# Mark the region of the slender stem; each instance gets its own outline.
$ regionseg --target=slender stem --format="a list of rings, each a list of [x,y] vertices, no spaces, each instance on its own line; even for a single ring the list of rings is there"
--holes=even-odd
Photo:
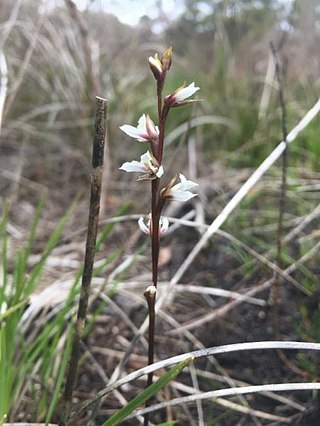
[[[162,162],[164,146],[164,143],[165,127],[167,116],[169,112],[169,109],[167,105],[164,105],[160,116],[159,127],[159,150],[157,159],[160,165]]]
[[[154,360],[154,350],[155,328],[155,309],[156,293],[152,293],[147,290],[144,294],[146,298],[148,306],[149,321],[148,350],[148,365],[153,364]],[[147,377],[147,383],[146,387],[148,387],[152,384],[153,380],[153,372],[150,372]],[[144,415],[144,426],[148,426],[149,422],[149,414]],[[150,404],[150,400],[146,400],[145,407],[148,407]]]
[[[154,294],[154,297],[147,297],[147,299],[149,314],[150,327],[149,332],[149,339],[148,358],[149,362],[148,365],[149,365],[153,364],[154,360],[154,332],[151,331],[154,330],[155,326],[155,305],[156,297]],[[148,378],[148,382],[147,386],[148,386],[153,383],[152,382],[152,373],[149,373]]]
[[[159,125],[161,120],[162,103],[162,99],[163,83],[162,83],[158,81],[157,86],[157,101],[158,109]]]
[[[158,277],[158,269],[159,257],[160,241],[159,224],[161,212],[163,204],[159,202],[159,195],[160,179],[158,177],[151,182],[151,238],[152,264],[152,278],[153,286],[157,289]],[[159,126],[159,138],[157,144],[153,144],[152,151],[160,166],[161,165],[163,153],[164,138],[165,122],[167,114],[167,109],[165,106],[162,110],[162,93],[164,80],[162,81],[158,81],[157,88],[157,97]],[[145,295],[148,305],[149,324],[148,337],[148,365],[153,364],[154,360],[155,338],[155,308],[156,292],[152,293],[146,289]],[[151,385],[153,381],[153,374],[152,372],[148,374],[147,381],[147,387]],[[147,413],[144,418],[144,426],[149,426],[149,416]],[[146,407],[150,404],[150,399],[145,404]]]
[[[160,214],[158,211],[158,197],[160,179],[156,179],[152,181],[152,202],[151,211],[152,221],[152,225],[151,229],[152,229],[151,235],[152,241],[151,243],[152,247],[152,281],[154,286],[157,287],[158,277],[158,270],[159,248],[159,224]]]
[[[71,355],[68,369],[64,395],[63,420],[63,424],[68,425],[71,412],[72,397],[75,383],[80,354],[81,342],[85,325],[87,310],[93,267],[98,227],[101,191],[104,145],[106,126],[107,100],[96,97],[96,107],[95,130],[93,145],[92,162],[93,170],[91,176],[91,189],[89,213],[88,227],[84,265],[81,288],[77,317],[75,327],[75,333],[73,339]]]
[[[276,263],[278,268],[282,268],[283,230],[283,218],[286,198],[287,180],[288,158],[288,144],[287,137],[288,133],[287,128],[287,115],[285,97],[284,85],[282,69],[276,50],[272,42],[270,44],[276,67],[276,75],[279,87],[279,101],[281,110],[282,140],[285,142],[286,146],[282,156],[282,176],[280,193],[278,222],[277,233],[277,250]],[[280,277],[279,273],[276,273],[270,297],[273,308],[273,324],[275,337],[278,335],[279,317],[278,307],[280,300]]]

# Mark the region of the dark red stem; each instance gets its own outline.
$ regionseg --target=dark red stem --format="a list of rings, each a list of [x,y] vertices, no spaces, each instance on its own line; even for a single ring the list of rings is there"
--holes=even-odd
[[[160,241],[160,236],[159,223],[164,202],[159,197],[160,178],[155,178],[151,183],[152,198],[151,201],[151,240],[152,262],[152,280],[153,284],[157,289],[158,279],[158,270]],[[161,166],[163,154],[164,140],[165,123],[169,109],[165,104],[162,109],[162,99],[163,81],[158,82],[157,90],[159,125],[159,140],[151,145],[152,152],[159,164]],[[152,295],[146,291],[145,295],[148,305],[149,321],[148,344],[148,365],[153,364],[154,360],[155,332],[155,308],[156,292]],[[153,373],[149,373],[147,380],[147,387],[151,385],[153,381]],[[144,426],[148,426],[149,422],[149,416],[147,413],[144,417]],[[147,407],[151,401],[146,401],[146,405]]]
[[[153,364],[154,360],[154,349],[155,327],[155,309],[156,293],[152,294],[148,291],[146,291],[145,294],[148,306],[149,320],[148,348],[148,365]],[[151,385],[153,381],[153,373],[149,373],[147,379],[147,388]],[[144,417],[144,426],[148,426],[149,422],[149,414],[147,413]],[[150,405],[150,399],[145,404],[146,407]]]
[[[152,252],[152,281],[154,286],[157,287],[158,275],[158,270],[159,248],[159,228],[160,212],[158,212],[158,201],[159,185],[160,181],[158,178],[152,181],[152,195],[151,212],[152,222],[151,231],[152,229],[151,236],[152,240],[151,244]]]

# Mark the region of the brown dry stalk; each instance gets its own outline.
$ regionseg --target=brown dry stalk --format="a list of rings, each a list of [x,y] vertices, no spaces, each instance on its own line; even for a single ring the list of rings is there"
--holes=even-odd
[[[281,112],[282,138],[286,145],[282,155],[282,173],[280,193],[277,238],[277,248],[276,263],[278,268],[282,269],[283,231],[283,220],[286,197],[287,180],[288,158],[288,146],[287,137],[288,133],[287,128],[287,115],[285,97],[283,75],[282,67],[278,57],[277,50],[271,41],[270,46],[275,64],[275,70],[278,83],[279,96],[279,100]],[[273,307],[273,320],[274,336],[278,337],[279,319],[278,307],[280,302],[280,283],[281,279],[280,274],[276,272],[270,294],[269,303],[271,303]]]
[[[79,303],[71,354],[64,393],[63,422],[64,425],[68,425],[71,412],[72,399],[81,347],[81,341],[85,325],[90,288],[92,276],[95,253],[99,216],[102,176],[102,172],[104,152],[104,145],[106,128],[107,108],[107,101],[102,98],[96,97],[96,108],[95,125],[92,158],[91,188],[87,236],[84,265],[81,288]]]

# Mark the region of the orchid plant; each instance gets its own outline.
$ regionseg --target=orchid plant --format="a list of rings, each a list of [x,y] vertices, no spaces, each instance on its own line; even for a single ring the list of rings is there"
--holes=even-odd
[[[140,161],[125,162],[119,169],[128,172],[141,173],[137,181],[151,181],[151,210],[147,224],[142,216],[138,222],[140,229],[151,237],[152,265],[152,285],[148,286],[144,293],[148,304],[149,314],[149,364],[153,364],[154,354],[155,304],[158,280],[158,265],[160,241],[160,236],[166,232],[169,226],[169,222],[167,218],[160,216],[167,201],[176,201],[185,202],[198,195],[189,191],[199,186],[194,182],[187,179],[183,174],[179,174],[180,183],[176,183],[178,176],[173,177],[165,187],[161,188],[161,179],[164,175],[163,158],[165,131],[166,121],[171,108],[178,107],[197,102],[195,99],[188,99],[200,89],[193,83],[188,85],[184,84],[169,95],[163,97],[163,92],[166,76],[171,66],[172,60],[172,48],[168,47],[160,58],[157,53],[149,58],[149,66],[155,78],[157,85],[158,127],[152,120],[149,115],[144,114],[140,117],[137,127],[126,125],[119,127],[122,131],[139,142],[149,144],[149,150],[140,157]],[[152,374],[149,374],[147,386],[152,383]]]

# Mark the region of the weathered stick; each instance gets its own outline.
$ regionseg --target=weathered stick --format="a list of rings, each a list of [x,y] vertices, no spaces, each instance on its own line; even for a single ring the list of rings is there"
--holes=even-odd
[[[102,98],[96,97],[96,105],[95,128],[94,134],[92,158],[91,189],[86,247],[80,297],[71,354],[64,395],[63,424],[67,425],[70,417],[72,398],[80,353],[81,341],[85,325],[89,295],[92,276],[98,227],[100,204],[103,160],[104,154],[104,147],[106,127],[107,107],[107,101]]]

